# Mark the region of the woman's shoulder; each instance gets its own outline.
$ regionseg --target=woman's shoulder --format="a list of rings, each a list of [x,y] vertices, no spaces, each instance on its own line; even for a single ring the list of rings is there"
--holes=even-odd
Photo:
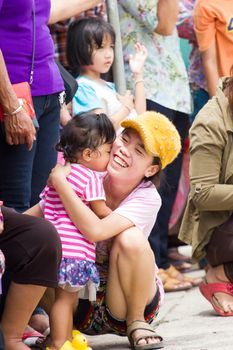
[[[138,198],[142,200],[142,201],[153,202],[160,202],[161,200],[161,198],[154,184],[150,181],[142,181],[131,193],[128,197],[129,198]]]

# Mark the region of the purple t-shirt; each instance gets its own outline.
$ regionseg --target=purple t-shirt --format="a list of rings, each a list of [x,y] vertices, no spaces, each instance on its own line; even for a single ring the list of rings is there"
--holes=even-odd
[[[0,0],[0,48],[2,51],[10,79],[12,83],[17,83],[29,80],[32,59],[33,31],[32,0]],[[47,25],[50,14],[50,0],[35,0],[36,26],[36,40],[34,68],[34,75],[32,87],[32,96],[39,96],[51,94],[62,91],[64,88],[63,81],[60,75],[59,70],[54,60],[54,45]]]

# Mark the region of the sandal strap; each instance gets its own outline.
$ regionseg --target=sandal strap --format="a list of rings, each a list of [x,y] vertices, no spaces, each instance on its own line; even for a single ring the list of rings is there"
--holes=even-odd
[[[152,337],[156,337],[160,339],[161,342],[164,339],[159,335],[157,334],[153,328],[149,324],[144,321],[139,320],[135,320],[128,326],[127,327],[127,335],[129,339],[130,343],[132,343],[133,340],[134,342],[136,344],[137,344],[139,340],[148,338]],[[151,335],[141,335],[135,338],[134,341],[132,338],[132,334],[137,330],[145,330],[151,332]]]

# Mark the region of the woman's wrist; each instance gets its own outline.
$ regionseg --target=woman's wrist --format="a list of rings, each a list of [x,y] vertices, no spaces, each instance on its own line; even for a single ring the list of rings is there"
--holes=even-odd
[[[18,105],[19,103],[18,107],[14,108],[15,109],[10,109],[10,110],[6,112],[6,111],[3,112],[4,116],[11,116],[15,115],[20,112],[23,108],[23,105],[24,103],[22,99],[18,99]]]

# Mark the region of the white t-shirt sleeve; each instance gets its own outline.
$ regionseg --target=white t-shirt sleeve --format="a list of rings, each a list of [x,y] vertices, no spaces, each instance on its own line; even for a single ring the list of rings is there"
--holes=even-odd
[[[158,212],[161,206],[161,198],[153,184],[144,183],[136,188],[120,205],[114,212],[128,219],[138,228],[148,237],[155,222],[157,217]]]

